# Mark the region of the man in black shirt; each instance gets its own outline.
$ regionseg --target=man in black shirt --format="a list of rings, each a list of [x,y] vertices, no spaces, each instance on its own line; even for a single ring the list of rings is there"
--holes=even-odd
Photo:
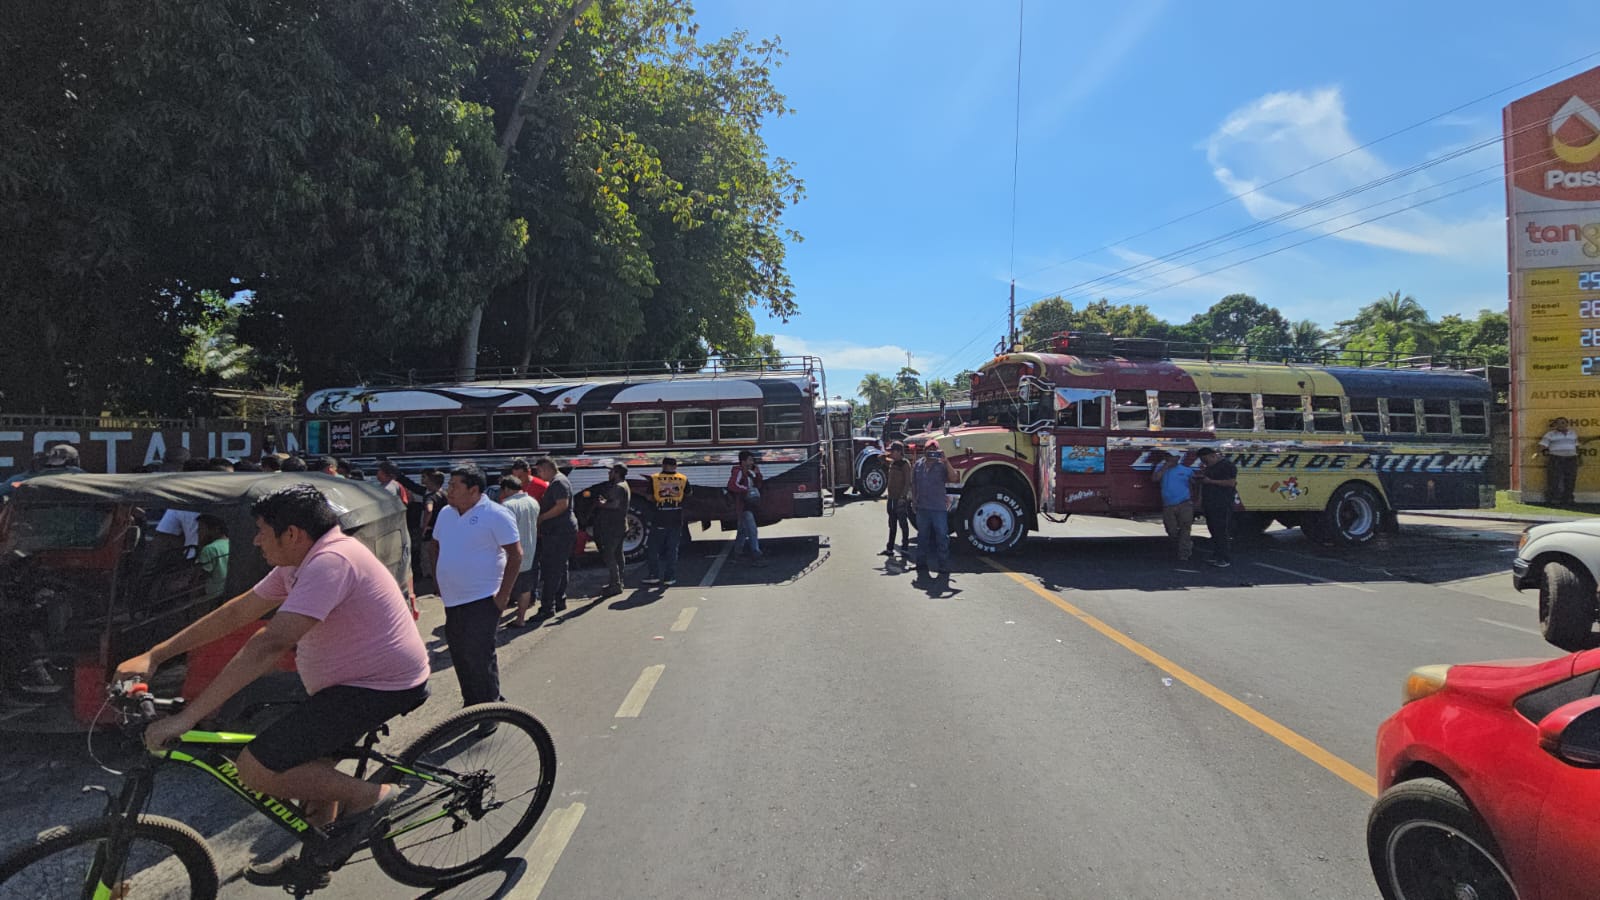
[[[1221,455],[1213,448],[1204,448],[1196,452],[1203,469],[1199,482],[1201,486],[1201,505],[1211,538],[1211,556],[1208,564],[1224,569],[1231,565],[1230,552],[1232,510],[1236,493],[1237,468],[1234,463]]]
[[[534,474],[549,483],[540,502],[538,546],[536,552],[539,559],[541,608],[538,617],[545,618],[561,615],[566,609],[566,593],[568,585],[568,565],[576,539],[577,521],[571,506],[572,486],[567,477],[561,473],[552,458],[542,457],[534,462]]]

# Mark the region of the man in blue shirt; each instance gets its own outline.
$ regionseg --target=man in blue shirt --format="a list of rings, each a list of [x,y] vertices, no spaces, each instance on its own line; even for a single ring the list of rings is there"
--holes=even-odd
[[[1152,472],[1152,481],[1159,483],[1163,506],[1163,521],[1166,532],[1176,543],[1177,560],[1181,563],[1189,560],[1192,553],[1191,531],[1195,515],[1192,484],[1195,474],[1195,469],[1182,464],[1180,457],[1164,451],[1157,451],[1158,460]]]

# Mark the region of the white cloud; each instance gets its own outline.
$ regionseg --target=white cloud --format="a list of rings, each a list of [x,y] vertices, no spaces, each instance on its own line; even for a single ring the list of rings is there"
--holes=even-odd
[[[916,352],[895,344],[866,345],[847,341],[812,341],[792,335],[774,334],[776,348],[784,355],[808,355],[820,357],[827,368],[860,371],[875,371],[892,374],[906,365],[907,353],[911,353],[912,367],[926,372],[937,364],[938,359],[932,355]]]
[[[1125,59],[1135,50],[1152,27],[1161,19],[1168,0],[1129,3],[1121,8],[1123,13],[1107,32],[1087,42],[1083,55],[1056,56],[1045,41],[1038,40],[1039,32],[1032,32],[1036,40],[1029,42],[1024,37],[1024,59],[1028,59],[1029,52],[1052,59],[1050,66],[1042,71],[1050,73],[1064,70],[1071,74],[1063,83],[1049,86],[1046,92],[1050,102],[1030,125],[1030,130],[1040,131],[1040,125],[1051,125],[1081,100],[1096,93],[1105,82],[1112,77]],[[1030,83],[1024,80],[1025,100]]]
[[[1499,155],[1496,146],[1487,146],[1432,169],[1345,197],[1338,196],[1398,170],[1361,144],[1351,133],[1342,95],[1338,87],[1311,91],[1292,91],[1269,94],[1231,112],[1204,145],[1215,178],[1230,194],[1241,194],[1240,203],[1253,218],[1262,221],[1285,215],[1309,203],[1319,203],[1318,208],[1291,216],[1282,221],[1282,229],[1306,228],[1289,242],[1320,233],[1346,241],[1416,255],[1472,258],[1483,251],[1484,216],[1472,213],[1450,219],[1448,201],[1435,209],[1408,210],[1404,208],[1486,179],[1469,177],[1432,191],[1425,190],[1441,180],[1431,173],[1441,170],[1449,178],[1491,165]],[[1356,224],[1391,212],[1382,221]]]

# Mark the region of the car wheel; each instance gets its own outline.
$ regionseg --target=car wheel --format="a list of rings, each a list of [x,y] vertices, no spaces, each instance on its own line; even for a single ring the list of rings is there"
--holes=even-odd
[[[884,493],[887,483],[887,477],[886,470],[881,461],[875,459],[866,463],[856,485],[857,492],[869,499],[876,499]]]
[[[1581,571],[1576,571],[1564,563],[1552,560],[1544,564],[1541,575],[1540,590],[1541,630],[1546,641],[1559,648],[1571,652],[1587,649],[1592,641],[1591,627],[1596,618],[1596,602],[1595,587]]]
[[[1367,840],[1371,867],[1384,900],[1431,900],[1435,898],[1473,898],[1477,900],[1516,900],[1517,894],[1489,829],[1458,791],[1439,779],[1423,778],[1394,785],[1378,798],[1369,816]]]
[[[1342,486],[1334,492],[1323,514],[1325,533],[1337,543],[1347,545],[1361,545],[1370,542],[1378,535],[1383,523],[1384,506],[1380,496],[1369,486],[1358,482]]]
[[[992,554],[1012,552],[1020,545],[1027,533],[1027,517],[1023,504],[1011,492],[1000,486],[983,486],[964,493],[958,508],[956,531],[962,543],[979,553]]]

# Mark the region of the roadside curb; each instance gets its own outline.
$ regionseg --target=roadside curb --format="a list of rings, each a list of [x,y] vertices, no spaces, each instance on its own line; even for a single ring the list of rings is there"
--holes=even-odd
[[[1532,524],[1545,524],[1570,521],[1581,521],[1583,517],[1573,516],[1541,515],[1506,513],[1484,513],[1450,510],[1441,511],[1401,510],[1400,515],[1409,515],[1468,520],[1493,521]]]

